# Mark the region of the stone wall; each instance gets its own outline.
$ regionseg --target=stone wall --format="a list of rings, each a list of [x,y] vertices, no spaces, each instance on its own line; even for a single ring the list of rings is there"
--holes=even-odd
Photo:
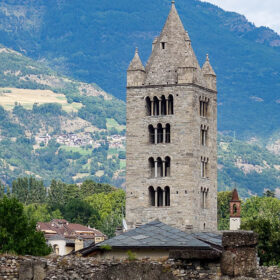
[[[255,277],[257,272],[257,234],[251,231],[224,231],[222,239],[222,245],[224,249],[221,259],[221,270],[224,275],[232,276],[244,276]]]
[[[111,279],[126,280],[185,280],[189,279],[206,280],[247,280],[251,279],[264,280],[280,279],[280,268],[276,267],[259,267],[256,272],[256,278],[236,277],[230,278],[227,276],[222,276],[219,262],[188,261],[171,259],[167,260],[159,260],[155,263],[148,260],[142,261],[97,261],[93,258],[65,257],[59,257],[41,258],[4,255],[0,257],[0,280],[8,279],[31,280],[72,280],[77,279],[113,280]]]

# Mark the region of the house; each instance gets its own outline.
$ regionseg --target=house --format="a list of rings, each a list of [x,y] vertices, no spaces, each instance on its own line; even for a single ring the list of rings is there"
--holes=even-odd
[[[212,259],[217,258],[221,255],[222,249],[222,233],[210,233],[206,232],[200,233],[187,233],[156,220],[136,228],[130,230],[110,239],[97,244],[93,244],[86,248],[79,250],[78,253],[85,257],[95,257],[98,259],[128,259],[132,256],[136,259],[146,259],[157,260],[161,258],[169,258],[172,254],[184,251],[185,256],[188,252],[194,258],[205,258]]]
[[[54,252],[58,255],[65,255],[70,253],[70,252],[79,250],[92,244],[96,244],[105,240],[107,236],[98,230],[93,228],[88,227],[78,224],[69,223],[66,219],[55,219],[50,222],[37,222],[37,230],[43,232],[48,244],[53,248]]]

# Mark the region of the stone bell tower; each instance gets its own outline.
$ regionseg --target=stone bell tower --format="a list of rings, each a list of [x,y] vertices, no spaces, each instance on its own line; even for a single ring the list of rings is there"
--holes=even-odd
[[[172,7],[162,32],[153,42],[151,55],[145,67],[141,61],[137,49],[127,71],[127,157],[126,180],[126,220],[129,229],[156,219],[181,229],[196,231],[217,229],[217,155],[216,146],[217,124],[217,103],[216,76],[210,64],[208,56],[201,70],[191,45],[191,41],[179,17],[173,1]]]
[[[232,198],[230,202],[230,230],[239,230],[241,225],[241,202],[239,198],[238,193],[236,189],[234,189],[232,193]]]

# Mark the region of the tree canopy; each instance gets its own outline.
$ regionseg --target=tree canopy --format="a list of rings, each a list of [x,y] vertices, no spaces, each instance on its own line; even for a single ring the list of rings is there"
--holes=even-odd
[[[28,219],[24,212],[22,204],[15,198],[9,198],[5,195],[0,201],[0,253],[10,252],[23,255],[27,254],[41,256],[49,254],[51,251],[50,247],[46,245],[46,242],[43,233],[36,231],[36,225],[34,221]]]

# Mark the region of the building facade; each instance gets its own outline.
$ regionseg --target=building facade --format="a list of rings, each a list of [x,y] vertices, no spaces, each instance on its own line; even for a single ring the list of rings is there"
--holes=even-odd
[[[216,146],[217,124],[217,103],[216,76],[210,64],[208,56],[201,70],[191,45],[191,41],[179,17],[173,1],[171,10],[160,36],[155,39],[152,45],[152,52],[145,68],[140,59],[137,49],[127,71],[127,146],[126,189],[126,219],[128,228],[133,228],[157,219],[169,225],[185,230],[199,231],[201,230],[217,230],[217,155]]]

